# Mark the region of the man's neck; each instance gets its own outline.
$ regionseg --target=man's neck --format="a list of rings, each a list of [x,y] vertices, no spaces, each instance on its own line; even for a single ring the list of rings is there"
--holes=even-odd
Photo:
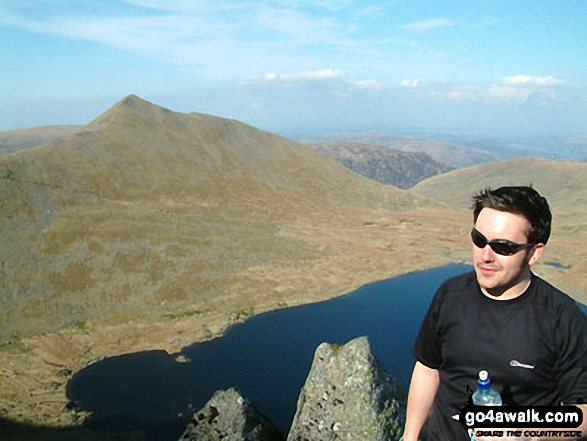
[[[482,287],[481,288],[482,293],[489,298],[501,301],[514,299],[520,296],[526,292],[529,287],[531,283],[532,278],[532,274],[528,269],[528,272],[514,284],[508,287],[503,287],[492,289],[486,289]]]

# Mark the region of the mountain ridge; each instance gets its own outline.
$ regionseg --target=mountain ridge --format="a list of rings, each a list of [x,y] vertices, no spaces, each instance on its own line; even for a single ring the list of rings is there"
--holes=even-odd
[[[220,174],[240,173],[239,179],[253,180],[273,189],[281,187],[295,187],[301,184],[295,180],[301,171],[316,176],[331,174],[328,178],[341,174],[341,169],[333,170],[333,163],[321,171],[309,164],[318,160],[309,149],[305,149],[296,143],[238,122],[198,113],[180,114],[154,105],[135,96],[130,96],[117,103],[110,109],[90,123],[87,128],[79,132],[79,136],[89,136],[88,131],[95,135],[115,131],[115,136],[125,140],[126,144],[154,150],[159,156],[181,155],[183,160],[189,163],[190,169],[175,168],[172,174],[181,175],[181,180],[189,180],[194,169],[202,174],[213,172]],[[306,160],[307,168],[294,174],[287,165],[277,169],[275,164],[294,163],[300,159]],[[338,192],[339,204],[353,194],[352,186],[348,184],[345,189]],[[217,189],[219,199],[223,201],[230,200],[230,195]],[[120,151],[111,159],[109,166],[121,161]],[[132,133],[132,142],[124,138],[129,131]],[[403,195],[403,200],[418,199],[411,196]],[[147,164],[146,166],[156,169],[158,164]],[[193,147],[196,151],[191,153],[185,146]],[[110,133],[104,136],[107,140],[113,137]],[[153,130],[157,131],[157,136],[153,137]],[[144,138],[141,133],[150,133]],[[175,145],[169,141],[179,141]],[[271,146],[276,140],[280,143]]]

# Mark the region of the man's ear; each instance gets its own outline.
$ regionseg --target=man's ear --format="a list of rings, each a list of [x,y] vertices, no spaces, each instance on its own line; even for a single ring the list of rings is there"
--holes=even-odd
[[[535,245],[534,246],[531,251],[529,262],[529,265],[533,265],[538,262],[542,255],[545,247],[545,245],[541,243]]]

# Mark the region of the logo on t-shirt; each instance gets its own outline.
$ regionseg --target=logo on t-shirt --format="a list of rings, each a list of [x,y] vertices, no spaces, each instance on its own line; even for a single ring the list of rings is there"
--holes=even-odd
[[[528,369],[534,369],[535,367],[534,365],[524,364],[514,359],[509,362],[510,366],[514,367],[518,367]]]

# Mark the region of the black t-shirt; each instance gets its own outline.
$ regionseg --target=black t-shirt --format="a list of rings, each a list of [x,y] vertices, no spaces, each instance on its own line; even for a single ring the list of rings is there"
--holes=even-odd
[[[534,275],[527,291],[517,298],[509,300],[495,300],[483,295],[477,282],[475,272],[449,279],[439,288],[428,311],[414,347],[414,357],[424,365],[439,371],[440,383],[433,407],[434,417],[429,420],[430,434],[448,430],[457,431],[459,435],[452,433],[447,439],[468,439],[460,424],[452,419],[466,404],[469,397],[476,389],[476,382],[479,370],[488,370],[493,388],[501,394],[504,405],[547,405],[587,403],[587,318],[570,297]],[[439,435],[431,439],[445,439]]]

